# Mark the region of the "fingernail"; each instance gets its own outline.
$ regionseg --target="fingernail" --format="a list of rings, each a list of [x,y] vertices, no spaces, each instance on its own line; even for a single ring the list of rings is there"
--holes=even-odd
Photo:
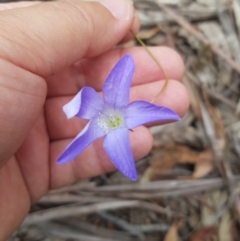
[[[128,0],[101,0],[100,3],[109,10],[116,19],[123,20],[128,20],[132,18],[133,16],[134,11],[133,10],[133,5],[132,1]]]

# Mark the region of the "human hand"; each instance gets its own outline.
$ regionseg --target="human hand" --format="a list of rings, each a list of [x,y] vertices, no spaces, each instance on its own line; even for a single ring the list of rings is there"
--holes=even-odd
[[[84,86],[90,86],[100,91],[103,83],[110,70],[123,54],[130,53],[134,60],[136,68],[133,81],[130,100],[140,99],[150,101],[164,84],[164,77],[159,68],[142,48],[118,49],[112,49],[116,44],[131,37],[129,30],[137,31],[138,25],[132,6],[126,0],[118,1],[107,0],[101,1],[106,7],[96,2],[71,1],[62,2],[34,3],[20,3],[12,5],[0,5],[4,9],[15,7],[23,7],[0,12],[0,147],[0,213],[0,240],[5,240],[21,222],[28,213],[31,203],[35,202],[51,189],[68,185],[80,179],[90,177],[113,170],[113,166],[103,151],[101,145],[101,140],[95,142],[73,161],[63,165],[54,164],[57,158],[71,140],[78,134],[86,123],[79,119],[67,120],[62,111],[62,106],[66,103]],[[184,73],[184,68],[181,58],[173,51],[164,47],[150,48],[162,64],[170,79],[167,88],[155,103],[169,108],[175,111],[178,115],[183,116],[188,107],[188,98],[184,87],[179,81]],[[135,159],[143,157],[151,149],[152,139],[150,132],[144,127],[138,127],[130,136],[130,141]],[[112,13],[107,9],[112,9]]]

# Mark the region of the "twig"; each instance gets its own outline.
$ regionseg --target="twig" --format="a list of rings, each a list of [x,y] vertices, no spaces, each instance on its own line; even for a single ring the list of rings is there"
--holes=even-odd
[[[128,184],[124,185],[114,185],[98,187],[92,189],[91,191],[96,192],[104,193],[105,192],[112,192],[114,193],[140,191],[142,192],[145,191],[149,192],[151,191],[155,192],[153,193],[166,191],[171,192],[177,190],[188,188],[192,188],[203,187],[207,190],[212,189],[212,187],[220,187],[224,184],[223,183],[221,178],[211,178],[211,179],[189,180],[178,180],[160,181],[156,181],[143,184],[139,183]],[[240,179],[240,175],[234,177],[234,182],[238,182]]]
[[[131,234],[137,236],[139,240],[143,240],[144,238],[144,234],[139,230],[135,227],[124,220],[120,218],[103,211],[97,213],[99,216],[113,223],[122,229],[127,231]]]
[[[209,42],[204,36],[204,35],[199,32],[194,26],[181,16],[178,14],[173,10],[162,4],[157,1],[151,0],[147,0],[150,1],[155,2],[156,4],[174,20],[181,26],[185,29],[196,38],[204,44],[208,46],[212,51],[224,60],[226,61],[226,63],[239,73],[240,73],[240,65],[237,63],[229,56],[220,49],[218,48],[214,45]]]
[[[111,210],[130,207],[136,206],[138,205],[138,201],[111,201],[113,202],[108,202],[95,204],[80,206],[72,206],[74,205],[68,206],[63,206],[59,207],[36,212],[28,215],[26,219],[24,220],[23,225],[29,225],[31,224],[53,219],[66,217],[79,215],[88,214],[103,210]]]
[[[59,207],[49,209],[41,211],[38,211],[28,215],[26,219],[24,220],[23,225],[28,225],[41,222],[58,218],[62,218],[71,216],[75,216],[79,215],[88,214],[105,210],[112,210],[133,207],[138,208],[142,208],[146,209],[151,210],[158,213],[163,214],[170,216],[174,216],[173,215],[182,217],[183,215],[167,210],[166,209],[155,204],[141,201],[134,200],[130,201],[120,200],[122,201],[113,201],[102,203],[87,205],[82,206],[72,205],[67,205]]]
[[[53,190],[52,190],[47,194],[55,194],[65,192],[77,191],[82,190],[89,189],[95,187],[95,183],[93,182],[81,182],[77,183],[71,186],[64,187],[59,189]]]
[[[225,33],[225,36],[232,54],[238,63],[240,63],[240,55],[239,57],[240,47],[238,37],[235,30],[234,24],[232,20],[226,10],[223,6],[222,1],[218,0],[216,0],[216,7],[219,20],[223,29]]]
[[[143,232],[166,232],[169,228],[169,226],[165,224],[161,223],[157,223],[159,224],[155,224],[141,225],[132,225],[135,227],[139,230],[141,230]]]
[[[79,219],[75,218],[69,218],[71,219],[66,219],[62,221],[58,221],[58,223],[59,223],[70,226],[77,229],[78,230],[82,230],[87,232],[90,233],[107,238],[118,239],[126,241],[132,241],[136,239],[131,238],[131,236],[126,232],[122,231],[112,230],[101,227],[91,224],[79,221]]]
[[[135,238],[133,239],[129,234],[124,231],[111,230],[97,226],[96,226],[92,224],[80,222],[79,219],[73,218],[58,222],[73,227],[78,229],[76,230],[81,230],[96,234],[103,237],[123,240],[126,241],[132,240],[136,240]],[[144,233],[147,232],[147,233],[152,232],[165,232],[169,229],[169,225],[167,225],[163,223],[140,225],[135,225],[126,223],[135,229],[140,231]]]
[[[47,223],[42,223],[38,225],[42,231],[48,235],[50,234],[51,235],[57,236],[66,239],[76,239],[80,241],[120,241],[120,239],[104,238],[98,236],[94,236],[85,234],[78,232],[75,231],[69,228],[66,227],[68,226],[61,225],[51,222],[45,222]]]
[[[65,193],[63,194],[49,194],[40,199],[39,203],[56,203],[54,204],[60,203],[58,204],[65,203],[72,203],[77,202],[82,204],[87,203],[95,203],[111,201],[117,200],[116,199],[108,197],[90,197],[78,195],[74,195]]]
[[[182,196],[191,195],[204,192],[207,191],[218,188],[220,186],[219,183],[216,183],[209,186],[205,186],[189,187],[183,189],[171,191],[160,192],[152,193],[139,193],[135,192],[129,193],[121,193],[120,192],[119,197],[125,198],[140,199],[142,200],[155,199],[170,197],[178,197]],[[221,186],[224,186],[224,183],[221,179]]]
[[[211,97],[224,103],[230,107],[231,109],[235,110],[236,108],[236,104],[232,101],[221,94],[213,91],[209,89],[206,89],[207,94]],[[188,71],[186,71],[186,76],[190,79],[199,87],[200,87],[200,83],[197,81],[196,80],[193,74],[192,74]]]
[[[134,225],[127,222],[123,220],[108,213],[104,212],[99,212],[98,214],[103,218],[115,224],[121,228],[125,230],[130,232],[132,234],[138,234],[139,238],[140,237],[144,234],[143,233],[156,231],[159,232],[166,232],[169,228],[169,226],[163,223],[152,224],[142,225]]]

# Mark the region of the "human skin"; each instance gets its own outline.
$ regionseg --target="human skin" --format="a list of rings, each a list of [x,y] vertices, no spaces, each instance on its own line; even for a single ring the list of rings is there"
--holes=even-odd
[[[118,18],[99,2],[85,2],[72,0],[66,1],[39,3],[19,3],[11,5],[7,4],[0,5],[0,62],[0,147],[0,240],[5,240],[21,223],[28,213],[31,204],[38,200],[51,189],[59,188],[73,183],[82,179],[92,177],[115,169],[103,151],[100,140],[93,143],[73,161],[63,165],[56,165],[56,159],[66,146],[82,129],[86,122],[76,118],[67,120],[62,111],[62,106],[66,103],[84,86],[90,86],[99,91],[107,75],[113,66],[123,54],[128,53],[133,57],[136,67],[131,90],[130,101],[138,99],[149,101],[154,97],[164,84],[164,77],[159,68],[142,48],[131,48],[127,49],[113,48],[116,44],[131,38],[130,29],[137,31],[139,25],[131,5],[128,5],[128,19]],[[172,109],[181,117],[187,110],[189,102],[186,90],[180,81],[184,72],[184,65],[179,55],[174,51],[165,47],[150,48],[163,66],[170,80],[167,87],[155,103]],[[152,136],[146,127],[139,127],[130,133],[130,141],[135,159],[141,158],[150,151],[152,144]],[[106,5],[113,0],[104,0]]]

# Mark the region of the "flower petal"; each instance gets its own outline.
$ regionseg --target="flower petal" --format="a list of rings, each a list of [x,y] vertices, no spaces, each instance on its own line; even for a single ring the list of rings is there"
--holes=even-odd
[[[125,119],[126,126],[130,129],[134,128],[141,125],[151,122],[160,121],[176,121],[180,120],[180,117],[173,111],[167,108],[159,106],[157,106],[148,102],[142,101],[135,101],[128,105],[126,109],[125,115],[124,119]]]
[[[116,107],[123,107],[127,106],[128,102],[131,83],[132,78],[134,71],[134,63],[132,57],[129,55],[124,55],[114,67],[107,78],[103,86],[103,94],[105,102],[109,104],[115,108]]]
[[[85,127],[77,136],[67,147],[64,151],[59,157],[56,162],[59,164],[64,163],[70,161],[76,157],[79,154],[95,140],[102,136],[106,135],[105,134],[96,124],[94,121],[89,121],[89,122]]]
[[[68,119],[73,117],[75,116],[86,119],[90,119],[94,117],[97,113],[101,112],[103,108],[103,101],[102,99],[94,89],[90,87],[84,87],[78,93],[70,102],[63,106],[63,110],[66,115]]]
[[[104,139],[103,146],[104,149],[106,153],[112,162],[121,173],[127,177],[132,180],[136,180],[137,179],[137,175],[135,167],[134,161],[130,147],[128,135],[128,129],[126,128],[121,128],[115,130],[108,133]]]

